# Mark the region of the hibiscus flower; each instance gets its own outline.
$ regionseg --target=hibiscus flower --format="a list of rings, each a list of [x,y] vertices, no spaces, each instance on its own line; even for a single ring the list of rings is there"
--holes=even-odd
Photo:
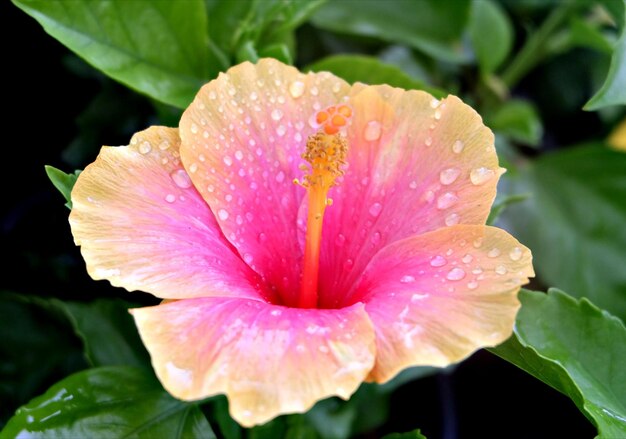
[[[70,224],[91,276],[127,289],[144,291],[165,300],[159,305],[131,311],[159,379],[172,396],[193,401],[226,393],[233,418],[246,427],[262,423],[280,414],[305,411],[318,400],[335,395],[347,400],[363,381],[386,382],[407,366],[444,366],[461,360],[482,347],[497,345],[510,336],[519,304],[516,293],[533,273],[530,251],[503,230],[485,225],[500,174],[493,135],[476,112],[453,95],[439,101],[427,93],[385,86],[351,85],[327,72],[306,74],[272,59],[237,65],[203,87],[182,117],[179,129],[153,127],[134,135],[128,147],[103,147],[96,161],[84,170],[73,189]]]

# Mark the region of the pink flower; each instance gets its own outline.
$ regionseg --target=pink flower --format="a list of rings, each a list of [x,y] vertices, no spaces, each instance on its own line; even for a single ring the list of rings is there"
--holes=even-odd
[[[485,225],[500,174],[493,135],[476,112],[452,95],[439,102],[427,93],[382,86],[350,85],[329,73],[304,73],[269,58],[256,64],[242,63],[203,87],[181,119],[180,130],[156,126],[136,134],[128,147],[103,147],[96,161],[81,174],[72,193],[73,209],[69,221],[93,279],[108,279],[113,285],[148,292],[165,300],[161,305],[132,310],[159,379],[172,395],[189,401],[221,393],[228,395],[232,417],[245,426],[262,423],[282,413],[305,411],[320,399],[335,395],[348,399],[363,381],[385,382],[406,367],[420,365],[444,366],[462,359],[481,347],[496,345],[510,336],[518,306],[517,291],[533,274],[530,251],[504,231]]]

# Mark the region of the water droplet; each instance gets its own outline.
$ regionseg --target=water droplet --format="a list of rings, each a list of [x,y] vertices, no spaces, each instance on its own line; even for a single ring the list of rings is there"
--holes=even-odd
[[[253,257],[252,255],[248,253],[244,253],[243,258],[244,262],[249,265],[253,262]]]
[[[481,247],[483,242],[483,238],[476,238],[473,242],[473,247],[475,248],[479,248]]]
[[[511,260],[516,261],[520,260],[522,256],[522,249],[518,247],[514,247],[509,253],[509,256]]]
[[[258,99],[258,95],[255,91],[251,92],[249,97],[252,101],[256,101]]]
[[[240,161],[243,159],[243,155],[242,151],[238,150],[235,153],[235,158]]]
[[[346,239],[344,235],[340,233],[340,234],[337,235],[335,239],[335,244],[338,246],[343,246],[345,243]]]
[[[431,203],[433,202],[435,197],[435,193],[431,190],[427,191],[424,197],[424,198],[427,203]]]
[[[209,94],[209,99],[214,100],[216,99],[216,93],[214,91],[210,91]]]
[[[495,268],[495,272],[499,275],[503,275],[507,273],[507,268],[503,265],[499,265]]]
[[[475,185],[479,185],[483,184],[492,178],[496,174],[493,170],[483,167],[478,168],[474,169],[470,172],[470,178],[471,182]]]
[[[380,138],[382,132],[382,128],[380,122],[376,121],[370,121],[365,126],[363,135],[366,141],[374,141]]]
[[[231,166],[233,162],[232,158],[230,156],[226,156],[223,158],[223,162],[228,166]]]
[[[462,262],[466,264],[468,264],[472,262],[473,258],[470,254],[466,254],[462,259]]]
[[[192,123],[190,129],[193,134],[197,134],[198,132],[198,126],[194,123]]]
[[[299,81],[295,81],[290,84],[289,88],[289,92],[292,97],[297,99],[298,98],[303,95],[305,89],[305,85],[303,82]]]
[[[473,290],[477,288],[478,287],[478,283],[475,281],[469,281],[467,285],[468,289]]]
[[[218,217],[222,220],[224,221],[228,219],[229,215],[229,213],[228,211],[224,209],[220,209],[218,212]]]
[[[501,251],[497,248],[493,248],[487,253],[488,257],[493,258],[494,258],[498,257],[501,253]]]
[[[159,149],[161,150],[165,150],[169,148],[170,146],[170,142],[167,140],[163,140],[159,145]]]
[[[457,154],[461,153],[463,150],[465,145],[464,144],[461,140],[456,140],[453,145],[452,148],[453,152]]]
[[[347,259],[344,263],[343,265],[344,271],[351,271],[353,267],[354,263],[355,262],[351,259]]]
[[[172,194],[168,194],[165,198],[165,199],[168,203],[172,203],[175,202],[176,198],[176,196]]]
[[[279,137],[281,137],[285,135],[286,131],[287,131],[285,126],[281,124],[276,128],[276,132]]]
[[[285,179],[285,175],[283,171],[280,171],[276,174],[275,179],[278,183],[282,183]]]
[[[440,120],[442,115],[441,111],[440,110],[436,110],[434,114],[435,121],[436,120]]]
[[[382,204],[381,204],[377,202],[370,206],[369,211],[370,214],[375,217],[379,216],[382,210]]]
[[[440,180],[441,184],[445,185],[449,185],[451,184],[457,179],[461,172],[459,168],[449,168],[440,172]]]
[[[460,280],[464,278],[466,274],[464,270],[460,268],[456,267],[452,269],[451,269],[445,277],[449,280],[456,281]]]
[[[434,267],[439,267],[443,266],[447,264],[447,260],[443,257],[438,255],[434,257],[433,257],[430,262],[430,265]]]
[[[431,146],[433,142],[431,137],[427,137],[425,140],[425,145],[427,146]]]
[[[460,216],[459,215],[455,213],[451,213],[450,215],[446,216],[445,221],[446,226],[452,226],[458,224],[460,220]]]
[[[316,96],[319,94],[319,91],[317,87],[315,86],[313,86],[310,91],[311,95]]]
[[[459,199],[457,195],[451,192],[446,192],[437,199],[437,208],[441,210],[446,209],[450,207],[455,204],[458,200]]]
[[[279,121],[283,116],[283,115],[282,111],[278,109],[274,109],[271,113],[271,118],[275,121]]]
[[[258,236],[258,241],[261,243],[265,243],[267,241],[267,237],[265,233],[261,232]]]
[[[171,177],[175,184],[179,187],[184,189],[188,188],[192,186],[192,182],[189,176],[186,171],[182,169],[177,170],[172,172]]]
[[[400,280],[401,283],[406,283],[404,284],[416,282],[415,281],[415,277],[410,275],[404,275]]]
[[[435,109],[439,105],[440,101],[436,99],[433,98],[430,103],[431,108]]]
[[[483,272],[482,268],[478,267],[477,267],[472,270],[472,273],[478,275],[482,273]]]
[[[416,189],[418,185],[418,183],[414,180],[409,183],[410,190],[411,189]]]
[[[371,239],[371,243],[375,246],[379,244],[381,240],[381,234],[380,232],[376,232],[372,235]]]
[[[139,147],[139,152],[142,154],[146,154],[150,152],[152,148],[150,143],[147,141],[145,141],[141,143]]]
[[[411,298],[411,302],[415,303],[419,301],[423,300],[429,297],[429,294],[419,294],[415,293],[417,294],[413,294]]]
[[[198,165],[196,163],[192,163],[189,168],[189,169],[191,173],[195,173],[198,169]]]

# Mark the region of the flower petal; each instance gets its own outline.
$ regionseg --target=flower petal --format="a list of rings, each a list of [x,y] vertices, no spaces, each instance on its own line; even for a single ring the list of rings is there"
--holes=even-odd
[[[375,253],[386,245],[400,239],[456,224],[484,224],[496,193],[496,184],[501,173],[494,147],[494,138],[477,113],[453,95],[439,102],[426,92],[405,90],[383,86],[355,85],[350,101],[355,114],[349,133],[348,169],[343,182],[332,190],[330,195],[334,202],[327,210],[324,225],[324,239],[322,250],[321,271],[326,273],[321,285],[321,304],[326,307],[336,306],[336,291],[345,291],[353,285]]]
[[[94,279],[108,279],[114,286],[149,292],[161,298],[182,298],[218,295],[257,298],[261,297],[255,286],[259,281],[257,275],[249,269],[222,235],[210,209],[195,189],[180,162],[178,129],[152,127],[134,135],[128,147],[103,147],[96,161],[81,173],[72,191],[73,208],[69,218],[76,245],[80,245],[89,273]]]
[[[369,378],[377,382],[385,382],[406,367],[419,365],[444,366],[462,359],[481,347],[494,346],[510,337],[519,305],[517,293],[533,274],[530,251],[504,231],[493,227],[470,225],[458,225],[399,241],[390,245],[377,254],[368,267],[352,301],[365,301],[367,311],[375,326],[377,347],[376,365]]]
[[[351,87],[342,80],[328,73],[315,73],[303,74],[294,68],[271,59],[262,59],[255,65],[246,62],[234,67],[203,87],[181,119],[182,159],[195,185],[217,216],[217,220],[226,236],[248,263],[282,294],[284,303],[293,303],[298,290],[301,271],[302,249],[298,243],[296,226],[298,209],[306,191],[293,183],[294,178],[302,178],[302,172],[298,169],[308,136],[316,131],[308,122],[316,111],[344,99]]]
[[[279,414],[306,411],[318,400],[335,395],[346,399],[356,390],[373,366],[375,355],[373,329],[362,304],[338,310],[295,309],[244,299],[207,298],[175,301],[157,306],[132,310],[141,336],[151,355],[153,367],[164,386],[175,397],[186,400],[196,400],[223,392],[228,396],[231,415],[244,427],[266,422]]]

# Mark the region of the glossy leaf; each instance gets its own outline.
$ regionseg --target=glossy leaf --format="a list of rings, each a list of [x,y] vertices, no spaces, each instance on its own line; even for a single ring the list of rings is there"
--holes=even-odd
[[[539,143],[543,134],[543,128],[538,114],[533,105],[527,101],[513,99],[503,104],[487,121],[487,125],[495,131],[503,134],[516,141],[536,147]]]
[[[626,105],[626,29],[622,29],[622,33],[614,48],[608,75],[602,87],[587,103],[584,108],[591,111],[609,106],[618,105]]]
[[[187,0],[183,2],[164,0],[112,0],[100,1],[78,0],[13,0],[16,5],[37,20],[47,32],[95,67],[120,82],[155,99],[182,108],[189,104],[202,84],[213,78],[221,68],[209,48],[205,4],[203,0]]]
[[[445,1],[433,0],[362,0],[357,3],[350,0],[334,0],[325,4],[312,18],[313,24],[319,28],[339,33],[377,38],[389,42],[406,44],[420,50],[437,59],[455,62],[468,60],[468,54],[464,52],[461,42],[461,37],[469,17],[470,2],[466,0]]]
[[[406,89],[414,89],[427,91],[437,98],[444,97],[446,93],[434,87],[429,86],[418,80],[412,78],[405,74],[402,70],[395,66],[383,63],[374,57],[358,55],[334,55],[320,60],[311,65],[307,66],[304,70],[319,71],[329,71],[351,83],[357,82],[361,82],[369,84],[386,84]]]
[[[165,392],[149,371],[126,366],[116,366],[91,369],[71,375],[53,386],[45,393],[19,409],[1,433],[0,438],[48,438],[52,437],[75,438],[115,438],[124,437],[147,438],[216,438],[211,427],[198,407],[175,399]]]
[[[68,174],[52,166],[46,165],[45,170],[48,177],[57,190],[63,195],[66,201],[65,207],[72,208],[71,191],[81,171],[77,170],[72,174]]]
[[[519,175],[511,178],[509,193],[533,193],[527,201],[510,206],[501,216],[503,223],[522,242],[533,250],[534,266],[540,277],[547,284],[558,285],[576,297],[587,296],[594,304],[626,320],[626,271],[623,266],[626,259],[626,164],[626,155],[599,145],[590,145],[547,154],[519,171]]]
[[[497,2],[490,0],[472,1],[469,25],[468,27],[469,33],[481,70],[486,73],[490,73],[496,70],[506,58],[512,48],[513,40],[513,27],[508,17],[502,8]]]
[[[127,365],[132,366],[149,367],[149,357],[140,339],[134,322],[128,311],[128,306],[120,301],[101,299],[90,303],[64,302],[53,300],[53,304],[59,307],[68,317],[77,335],[83,340],[86,359],[94,366]]]
[[[600,438],[611,438],[626,437],[626,329],[620,320],[599,309],[586,299],[576,300],[559,290],[551,289],[548,294],[523,290],[520,294],[522,307],[517,317],[514,336],[506,342],[491,351],[514,364],[568,396],[589,419],[597,426]]]

